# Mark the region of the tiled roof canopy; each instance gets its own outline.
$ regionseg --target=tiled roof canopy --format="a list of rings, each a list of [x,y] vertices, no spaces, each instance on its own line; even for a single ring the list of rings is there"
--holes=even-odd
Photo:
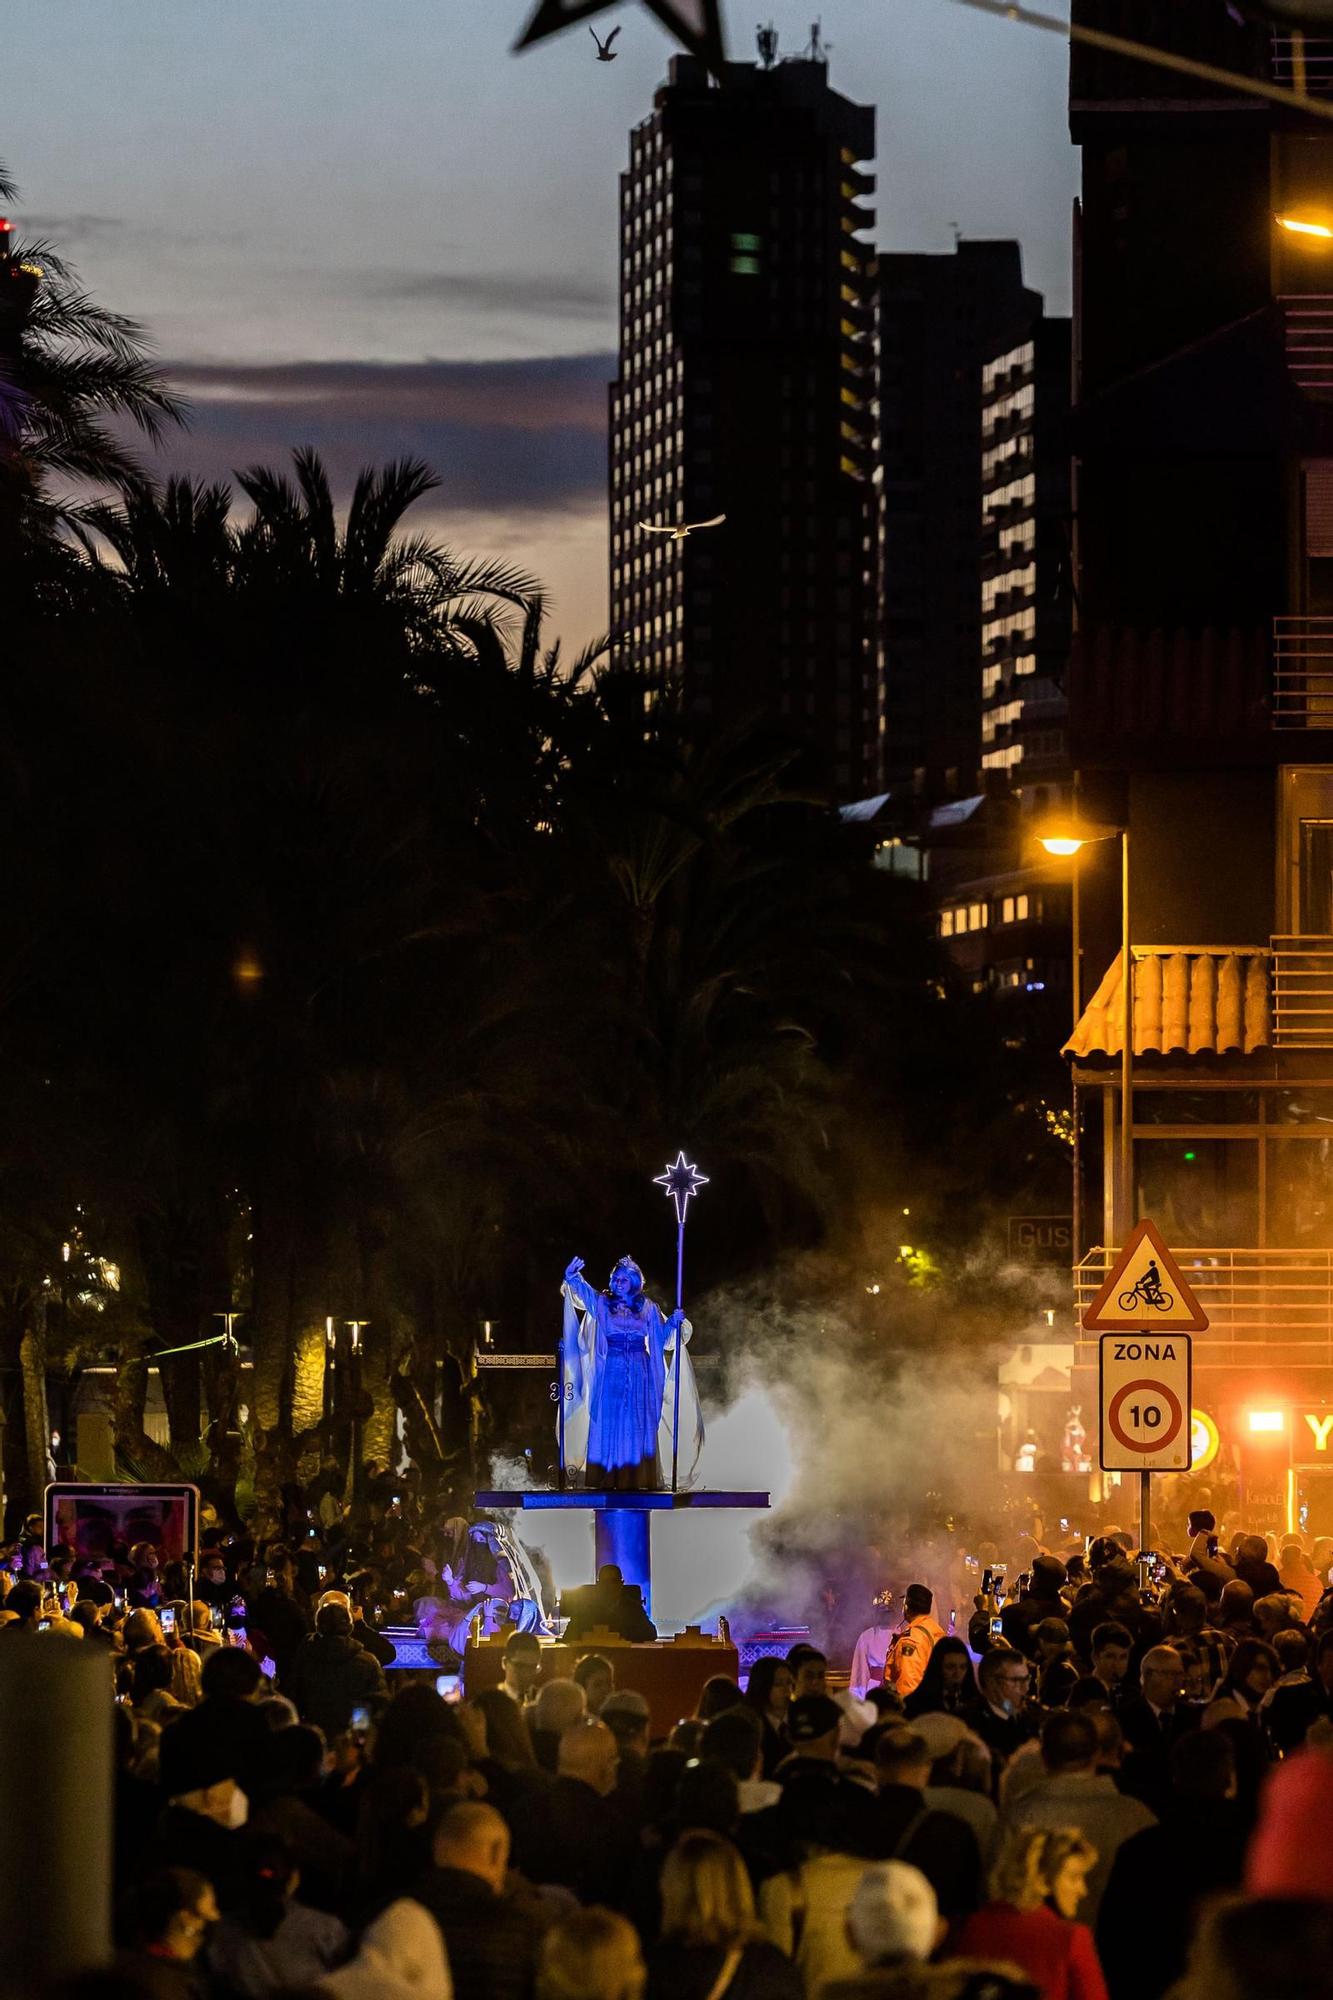
[[[1259,947],[1134,948],[1134,1053],[1249,1054],[1272,1045],[1269,951]],[[1121,1055],[1124,1038],[1124,1000],[1121,952],[1117,953],[1062,1052],[1072,1056]]]

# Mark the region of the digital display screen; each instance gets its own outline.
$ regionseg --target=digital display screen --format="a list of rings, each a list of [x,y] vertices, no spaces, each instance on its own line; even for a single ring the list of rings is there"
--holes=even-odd
[[[193,1484],[103,1485],[74,1482],[52,1484],[46,1488],[45,1533],[48,1550],[59,1542],[73,1547],[79,1556],[105,1556],[118,1544],[153,1543],[164,1561],[196,1560],[200,1492]]]

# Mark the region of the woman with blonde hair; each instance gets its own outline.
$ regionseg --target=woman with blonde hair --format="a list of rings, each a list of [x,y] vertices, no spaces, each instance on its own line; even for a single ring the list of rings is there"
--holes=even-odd
[[[648,2000],[802,2000],[804,1982],[792,1962],[764,1937],[757,1919],[749,1876],[737,1848],[719,1832],[696,1828],[683,1833],[665,1858],[661,1874],[661,1942],[650,1952],[648,1962]]]
[[[1014,1828],[1006,1835],[991,1878],[991,1901],[966,1921],[959,1943],[961,1956],[1017,1964],[1033,1981],[1044,2000],[1107,2000],[1107,1990],[1090,1928],[1073,1920],[1085,1894],[1088,1873],[1097,1860],[1096,1850],[1076,1829]]]
[[[538,1953],[534,2000],[643,2000],[645,1971],[637,1934],[625,1918],[604,1908],[595,1906],[569,1911],[548,1930]]]

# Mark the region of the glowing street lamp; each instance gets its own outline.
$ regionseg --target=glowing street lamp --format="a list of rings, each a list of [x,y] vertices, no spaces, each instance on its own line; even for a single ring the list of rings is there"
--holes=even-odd
[[[1073,938],[1075,1007],[1079,1005],[1079,962],[1077,858],[1084,846],[1119,837],[1122,851],[1122,898],[1121,953],[1124,1020],[1121,1072],[1121,1121],[1119,1167],[1119,1232],[1122,1245],[1133,1223],[1133,1186],[1132,1141],[1133,969],[1131,947],[1130,914],[1129,833],[1126,826],[1079,822],[1053,825],[1038,837],[1039,844],[1053,856],[1072,858],[1076,862],[1073,890]]]

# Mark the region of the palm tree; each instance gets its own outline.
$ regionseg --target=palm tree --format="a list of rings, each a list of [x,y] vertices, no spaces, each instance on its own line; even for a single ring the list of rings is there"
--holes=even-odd
[[[108,426],[109,419],[126,418],[143,434],[156,441],[167,425],[183,421],[183,405],[166,387],[147,355],[143,330],[135,321],[101,307],[76,284],[71,268],[50,244],[38,241],[14,245],[0,260],[0,532],[12,543],[19,533],[47,535],[64,512],[49,491],[52,479],[115,483],[139,476],[136,457]],[[0,167],[0,200],[13,201],[17,190]]]

